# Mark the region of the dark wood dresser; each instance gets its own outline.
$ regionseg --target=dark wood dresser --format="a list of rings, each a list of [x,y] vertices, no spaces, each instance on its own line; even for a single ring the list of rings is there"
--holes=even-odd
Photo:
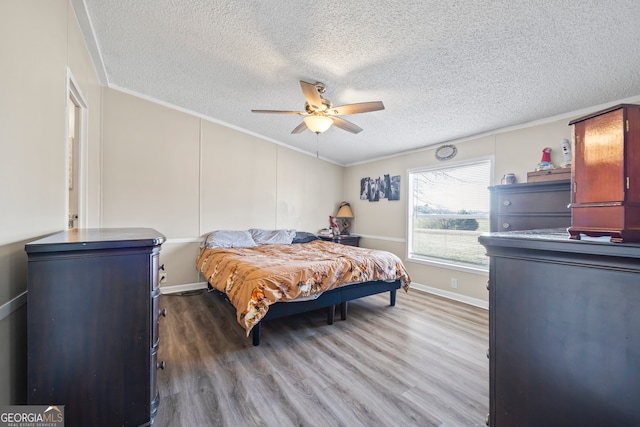
[[[569,231],[573,239],[580,239],[581,233],[591,236],[609,236],[613,242],[640,242],[640,105],[630,104],[622,104],[592,114],[570,122],[574,126],[575,142],[573,152],[572,225]]]
[[[137,228],[115,229],[73,229],[26,244],[28,259],[27,327],[28,331],[28,403],[42,405],[65,405],[65,426],[70,427],[101,426],[139,426],[151,424],[160,404],[156,378],[158,342],[159,298],[158,272],[160,248],[166,237],[153,229]]]
[[[520,230],[567,227],[571,226],[571,211],[569,205],[571,201],[571,181],[566,179],[561,181],[551,181],[493,186],[489,187],[491,201],[490,212],[490,230],[494,232]]]
[[[528,426],[640,426],[640,309],[640,244],[613,244],[606,239],[602,241],[571,240],[566,229],[484,234],[479,239],[491,257],[489,289],[490,349],[490,425],[495,427]]]
[[[325,236],[319,235],[318,237],[323,240],[345,245],[359,247],[359,240],[360,236],[354,235],[339,235],[334,237],[332,236]]]

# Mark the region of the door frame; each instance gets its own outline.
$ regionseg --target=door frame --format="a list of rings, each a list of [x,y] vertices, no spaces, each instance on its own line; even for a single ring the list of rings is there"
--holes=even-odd
[[[77,178],[77,187],[76,191],[77,199],[78,228],[83,228],[87,226],[88,222],[88,173],[87,169],[88,161],[88,110],[87,103],[70,69],[67,66],[67,77],[65,107],[65,149],[66,153],[65,192],[65,214],[64,219],[65,229],[68,228],[69,210],[69,187],[70,171],[73,166],[74,168],[73,172]],[[75,135],[77,151],[74,155],[77,159],[76,165],[78,170],[71,164],[69,142],[70,133],[69,124],[69,101],[78,107],[78,114],[76,118]]]

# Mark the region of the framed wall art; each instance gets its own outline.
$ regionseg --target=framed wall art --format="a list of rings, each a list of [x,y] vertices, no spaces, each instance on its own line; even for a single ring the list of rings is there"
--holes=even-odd
[[[379,201],[380,199],[395,200],[400,200],[400,175],[391,176],[388,174],[383,175],[383,176],[375,178],[367,177],[361,179],[360,186],[360,200],[368,200],[371,202]]]

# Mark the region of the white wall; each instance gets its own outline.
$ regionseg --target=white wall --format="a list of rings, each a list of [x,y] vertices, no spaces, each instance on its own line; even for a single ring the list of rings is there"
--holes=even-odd
[[[0,319],[0,404],[26,403],[26,308],[23,293],[26,289],[27,258],[24,249],[24,244],[41,236],[62,230],[66,227],[67,161],[66,126],[67,66],[73,75],[89,106],[87,156],[93,169],[87,182],[90,195],[88,205],[96,224],[99,209],[99,166],[100,88],[72,8],[66,0],[22,0],[0,2],[0,50],[2,57],[0,72],[0,199],[3,203],[0,215],[0,310],[3,314]]]
[[[102,227],[153,227],[169,239],[163,246],[160,259],[167,271],[167,283],[162,286],[195,284],[203,281],[194,266],[202,235],[215,229],[290,228],[314,232],[328,224],[328,218],[342,199],[343,168],[270,142],[139,97],[119,91],[104,88],[103,138]]]

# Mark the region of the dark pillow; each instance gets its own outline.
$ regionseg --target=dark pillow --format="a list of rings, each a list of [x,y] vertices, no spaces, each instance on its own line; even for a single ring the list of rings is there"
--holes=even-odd
[[[318,237],[313,233],[305,232],[301,231],[297,231],[296,234],[293,239],[292,243],[305,243],[310,242],[316,240],[318,240]]]

